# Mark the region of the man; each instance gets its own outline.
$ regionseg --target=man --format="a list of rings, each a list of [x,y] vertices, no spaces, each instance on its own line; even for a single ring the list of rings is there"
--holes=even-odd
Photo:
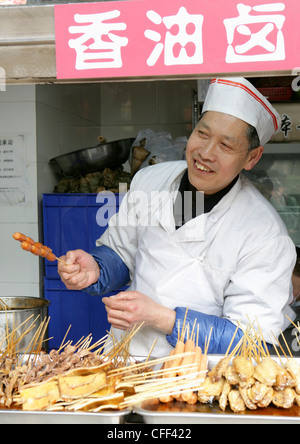
[[[272,343],[272,334],[278,335],[288,324],[285,314],[294,319],[294,312],[288,307],[292,300],[291,276],[295,263],[295,247],[277,213],[248,180],[241,175],[242,170],[251,170],[262,157],[263,147],[277,131],[280,125],[280,118],[267,100],[245,78],[213,79],[204,105],[203,114],[187,145],[186,162],[171,162],[144,169],[135,176],[130,191],[123,200],[119,213],[112,218],[108,230],[97,243],[97,248],[92,256],[80,250],[69,252],[64,259],[70,265],[59,264],[59,272],[68,289],[88,291],[92,294],[104,294],[131,281],[130,290],[113,297],[103,299],[116,339],[120,339],[124,331],[144,321],[144,326],[132,341],[130,352],[137,356],[147,356],[154,340],[159,339],[153,354],[157,356],[167,356],[176,343],[188,307],[187,324],[193,325],[196,320],[199,331],[199,345],[203,346],[212,328],[209,353],[225,353],[238,326],[259,325],[267,342]],[[186,205],[188,192],[193,196],[192,205]],[[239,328],[235,339],[235,343],[244,335]],[[204,199],[202,211],[197,204],[201,195]]]

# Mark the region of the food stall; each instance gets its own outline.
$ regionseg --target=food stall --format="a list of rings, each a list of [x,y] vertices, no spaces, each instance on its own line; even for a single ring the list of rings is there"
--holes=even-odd
[[[263,178],[260,171],[251,178],[262,189],[269,178],[278,182],[278,168],[281,168],[280,183],[276,183],[278,190],[285,189],[285,197],[274,202],[285,220],[295,243],[300,243],[298,176],[300,156],[298,77],[296,42],[299,38],[296,20],[299,7],[296,1],[278,3],[249,1],[249,7],[234,1],[202,2],[177,0],[173,2],[138,0],[119,2],[44,4],[1,7],[0,44],[2,84],[0,100],[5,105],[9,121],[16,114],[16,125],[2,123],[0,139],[3,145],[13,140],[15,156],[26,174],[19,174],[18,193],[8,184],[1,201],[7,212],[1,219],[3,237],[11,239],[13,231],[21,231],[51,247],[58,257],[74,246],[74,235],[77,240],[76,248],[90,250],[95,238],[100,236],[107,224],[79,225],[78,220],[96,220],[104,204],[86,180],[81,180],[79,193],[52,192],[58,185],[58,177],[49,161],[67,156],[81,148],[98,145],[98,136],[104,136],[109,142],[124,139],[136,141],[139,134],[151,127],[158,134],[166,130],[174,139],[188,137],[200,112],[208,80],[218,75],[242,75],[255,80],[258,88],[269,88],[264,94],[279,93],[273,100],[284,120],[280,133],[266,151],[272,158],[272,166],[265,160],[267,175]],[[10,253],[2,272],[3,296],[28,296],[45,297],[51,301],[49,309],[51,320],[49,326],[50,348],[59,350],[69,325],[74,325],[69,337],[76,342],[91,333],[98,341],[104,334],[99,328],[100,305],[92,298],[68,293],[59,281],[55,266],[28,255],[25,266],[23,253],[5,239],[5,246]],[[148,423],[187,422],[237,422],[245,420],[244,415],[215,412],[204,407],[176,410],[176,405],[166,411],[151,403],[145,411],[145,405],[136,407],[140,416]],[[1,411],[0,421],[49,422],[120,422],[134,407],[129,403],[125,414],[60,412],[36,413]],[[289,339],[295,343],[294,357],[298,353],[297,328],[293,326]],[[287,419],[272,410],[266,421],[275,422]],[[297,422],[300,412],[293,405],[288,421]],[[246,419],[249,423],[267,419],[250,414]],[[102,35],[94,33],[105,21],[110,21]],[[210,357],[209,370],[216,366],[218,360]],[[103,316],[101,327],[105,332],[108,327]],[[73,229],[66,229],[66,219],[69,225],[75,221]],[[117,187],[112,185],[105,188],[112,192]],[[132,165],[128,163],[124,169],[130,172]],[[129,152],[127,158],[120,162],[123,166],[129,159]],[[112,202],[117,212],[119,202]],[[20,153],[27,151],[24,159]],[[98,182],[96,190],[103,185]],[[83,236],[80,240],[76,230]]]

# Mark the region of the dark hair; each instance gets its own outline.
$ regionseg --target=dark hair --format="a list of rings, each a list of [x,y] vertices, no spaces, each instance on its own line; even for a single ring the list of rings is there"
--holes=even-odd
[[[261,145],[259,136],[258,135],[256,128],[251,125],[249,125],[249,127],[247,131],[247,137],[249,141],[249,152],[257,148]]]

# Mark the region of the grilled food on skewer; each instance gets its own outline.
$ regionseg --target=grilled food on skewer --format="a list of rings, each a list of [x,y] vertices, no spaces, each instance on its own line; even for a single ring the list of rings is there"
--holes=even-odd
[[[32,239],[21,233],[16,232],[18,233],[14,233],[13,238],[18,241],[21,242],[21,246],[23,250],[27,251],[32,253],[33,255],[42,257],[46,259],[51,262],[58,261],[59,261],[67,265],[66,263],[56,256],[54,254],[50,248],[38,242],[36,242]]]

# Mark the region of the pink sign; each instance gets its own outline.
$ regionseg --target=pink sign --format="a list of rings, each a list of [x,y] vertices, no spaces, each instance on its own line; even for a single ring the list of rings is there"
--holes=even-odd
[[[224,73],[275,71],[291,71],[300,64],[298,45],[300,41],[299,21],[300,13],[300,0],[269,1],[265,0],[245,0],[245,4],[235,0],[133,0],[109,2],[55,5],[57,79],[114,78],[172,76]]]

